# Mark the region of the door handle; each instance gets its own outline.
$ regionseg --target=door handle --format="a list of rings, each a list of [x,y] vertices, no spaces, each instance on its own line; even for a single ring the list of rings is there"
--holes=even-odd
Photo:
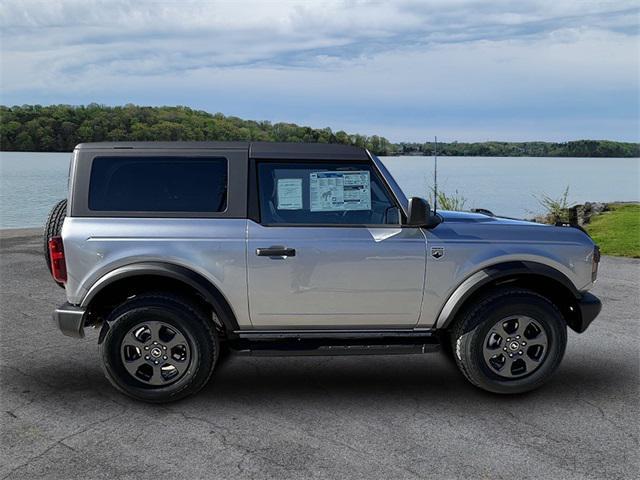
[[[282,246],[273,246],[266,248],[256,248],[256,256],[281,257],[292,257],[296,255],[295,249]]]

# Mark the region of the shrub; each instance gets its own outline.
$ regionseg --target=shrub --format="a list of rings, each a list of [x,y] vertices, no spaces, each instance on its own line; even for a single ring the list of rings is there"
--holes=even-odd
[[[462,211],[468,200],[456,190],[453,194],[450,195],[445,192],[440,190],[436,193],[434,187],[430,187],[431,192],[429,196],[429,200],[433,208],[435,204],[434,198],[437,198],[437,208],[444,210],[457,211]]]
[[[569,204],[568,200],[569,190],[569,186],[567,186],[562,195],[558,198],[553,198],[546,194],[539,196],[533,195],[544,209],[545,213],[546,223],[554,224],[558,222],[569,222],[570,219],[569,214]]]

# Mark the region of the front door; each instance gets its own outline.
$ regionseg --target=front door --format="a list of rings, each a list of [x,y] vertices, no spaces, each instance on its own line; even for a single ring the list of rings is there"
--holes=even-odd
[[[259,222],[249,220],[248,225],[248,279],[250,315],[253,326],[259,328],[317,328],[410,327],[416,325],[420,313],[425,275],[426,239],[420,228],[401,228],[400,212],[394,198],[373,166],[365,162],[285,162],[263,161],[256,164],[260,211]]]

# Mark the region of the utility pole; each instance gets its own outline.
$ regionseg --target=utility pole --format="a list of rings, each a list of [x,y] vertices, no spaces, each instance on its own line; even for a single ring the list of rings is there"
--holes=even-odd
[[[437,136],[435,136],[434,139],[434,214],[436,213],[437,209],[438,188],[437,179],[437,168],[438,164],[437,149]]]

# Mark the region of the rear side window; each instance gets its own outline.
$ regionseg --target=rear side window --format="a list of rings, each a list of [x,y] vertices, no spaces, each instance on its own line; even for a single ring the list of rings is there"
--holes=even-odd
[[[223,212],[227,206],[227,189],[228,167],[226,158],[202,157],[130,157],[119,156],[115,157],[96,157],[92,163],[89,191],[89,209],[96,211],[135,212]]]

